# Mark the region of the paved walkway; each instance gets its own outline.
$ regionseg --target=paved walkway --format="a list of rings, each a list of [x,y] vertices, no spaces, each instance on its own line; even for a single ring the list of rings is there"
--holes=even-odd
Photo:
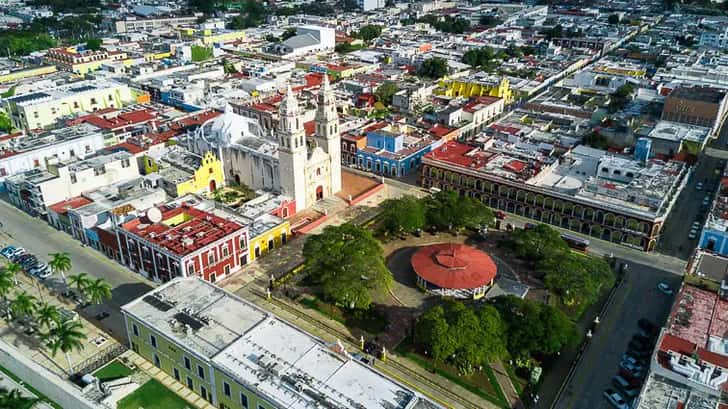
[[[137,369],[147,374],[152,378],[158,381],[171,391],[181,397],[194,408],[201,409],[215,409],[215,407],[201,397],[196,393],[161,370],[139,355],[129,350],[120,356],[135,365]]]
[[[524,409],[525,407],[518,394],[501,360],[490,364],[500,387],[503,392],[510,407],[516,409]]]

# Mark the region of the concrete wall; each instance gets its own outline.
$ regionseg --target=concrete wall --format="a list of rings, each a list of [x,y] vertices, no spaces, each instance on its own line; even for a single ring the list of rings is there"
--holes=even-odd
[[[82,396],[79,388],[73,384],[61,378],[23,355],[15,348],[5,342],[0,340],[0,364],[25,382],[33,387],[64,408],[83,409],[100,409],[104,406],[90,401]]]

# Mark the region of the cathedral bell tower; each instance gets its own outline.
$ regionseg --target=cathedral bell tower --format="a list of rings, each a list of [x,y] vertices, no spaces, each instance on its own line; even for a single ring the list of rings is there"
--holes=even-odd
[[[329,156],[331,160],[330,166],[331,188],[331,193],[334,194],[341,190],[341,146],[339,128],[339,120],[336,108],[336,103],[334,94],[328,79],[328,75],[324,73],[323,78],[323,83],[319,91],[317,98],[317,109],[315,117],[315,139],[317,143]]]
[[[293,93],[289,84],[284,98],[279,107],[279,128],[278,132],[279,154],[279,168],[282,193],[296,199],[296,212],[307,208],[306,197],[306,181],[305,176],[307,157],[307,150],[305,132],[303,125],[301,109],[297,99]]]

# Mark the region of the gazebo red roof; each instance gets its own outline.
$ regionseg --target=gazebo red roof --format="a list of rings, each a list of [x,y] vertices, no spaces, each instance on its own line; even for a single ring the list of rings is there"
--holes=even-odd
[[[411,259],[412,266],[417,275],[426,281],[442,288],[453,289],[472,289],[481,287],[488,284],[496,277],[497,266],[488,254],[472,247],[460,244],[445,243],[426,246],[418,250]]]

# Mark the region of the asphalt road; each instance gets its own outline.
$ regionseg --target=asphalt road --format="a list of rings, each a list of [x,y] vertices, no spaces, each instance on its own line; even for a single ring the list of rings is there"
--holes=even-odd
[[[667,296],[655,288],[659,282],[666,282],[674,289],[678,288],[682,278],[678,275],[643,264],[630,263],[630,268],[606,313],[595,331],[594,336],[588,345],[571,381],[566,387],[555,407],[559,409],[578,409],[582,408],[605,409],[613,407],[602,397],[602,392],[611,386],[611,380],[617,373],[620,360],[631,338],[638,330],[637,321],[641,318],[646,318],[660,326],[664,324],[673,302],[673,296]]]
[[[80,242],[70,236],[51,227],[43,220],[29,216],[4,200],[0,200],[0,222],[4,225],[0,229],[0,244],[8,244],[22,247],[45,261],[50,260],[49,253],[66,252],[70,254],[73,268],[69,274],[85,272],[91,276],[105,279],[112,287],[112,299],[99,306],[90,306],[79,312],[103,329],[110,333],[121,342],[126,343],[126,337],[120,307],[150,290],[153,284],[91,248],[81,246]],[[60,276],[54,275],[43,283],[60,291],[63,287]],[[110,316],[99,322],[93,318],[101,310],[109,312]]]

